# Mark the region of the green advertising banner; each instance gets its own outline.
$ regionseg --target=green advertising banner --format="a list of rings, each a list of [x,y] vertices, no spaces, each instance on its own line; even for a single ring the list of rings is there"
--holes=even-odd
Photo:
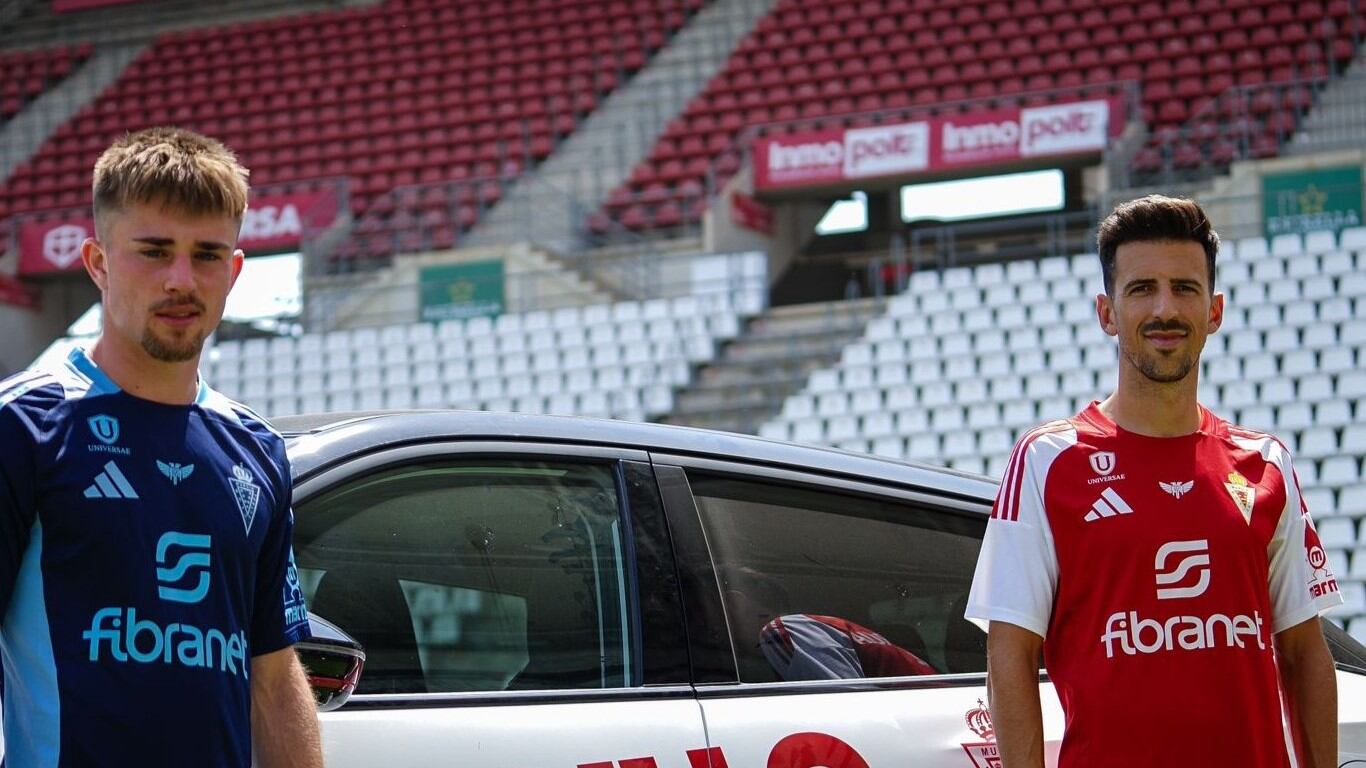
[[[462,319],[480,316],[497,316],[504,310],[504,266],[501,260],[423,267],[420,274],[420,316],[422,321],[438,321],[448,319]]]
[[[1347,227],[1360,226],[1363,219],[1362,170],[1360,166],[1339,167],[1263,175],[1263,200],[1265,233],[1269,237],[1282,234],[1326,230],[1339,231]]]

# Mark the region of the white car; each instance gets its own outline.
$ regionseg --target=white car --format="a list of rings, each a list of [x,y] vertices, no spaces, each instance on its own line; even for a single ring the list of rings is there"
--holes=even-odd
[[[321,630],[304,654],[326,703],[322,717],[327,765],[492,768],[981,768],[998,765],[984,686],[984,634],[961,617],[995,485],[984,478],[845,453],[700,430],[555,417],[444,412],[281,418],[295,472],[296,552],[301,586],[313,611],[342,631]],[[1325,624],[1339,667],[1341,761],[1366,757],[1366,651],[1334,626]],[[1056,696],[1041,674],[1048,750],[1054,760],[1063,724]],[[358,653],[347,635],[364,648],[364,668],[355,691]]]

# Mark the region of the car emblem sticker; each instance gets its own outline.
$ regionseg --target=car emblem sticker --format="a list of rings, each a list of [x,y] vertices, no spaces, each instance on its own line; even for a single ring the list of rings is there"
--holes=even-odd
[[[1106,451],[1099,451],[1091,454],[1089,458],[1090,465],[1096,474],[1102,476],[1111,474],[1115,468],[1116,464],[1116,457],[1114,452]]]
[[[1002,764],[997,745],[994,739],[994,731],[989,710],[981,699],[978,699],[976,707],[967,711],[965,718],[966,726],[982,741],[975,743],[963,743],[962,746],[976,768],[1001,768]]]
[[[242,517],[246,531],[249,535],[256,514],[261,488],[254,482],[251,474],[245,466],[239,464],[233,467],[233,476],[229,480],[237,506]]]
[[[1228,475],[1228,482],[1223,484],[1249,526],[1255,502],[1256,488],[1250,485],[1245,477],[1236,471]]]

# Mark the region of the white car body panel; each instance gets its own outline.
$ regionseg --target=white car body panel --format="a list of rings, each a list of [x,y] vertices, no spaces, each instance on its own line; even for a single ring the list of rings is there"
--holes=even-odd
[[[706,747],[699,707],[694,699],[659,700],[626,700],[618,702],[463,705],[408,708],[358,709],[347,707],[321,716],[326,766],[330,768],[373,768],[380,765],[407,768],[552,768],[607,763],[654,755],[658,768],[690,768],[686,752]]]

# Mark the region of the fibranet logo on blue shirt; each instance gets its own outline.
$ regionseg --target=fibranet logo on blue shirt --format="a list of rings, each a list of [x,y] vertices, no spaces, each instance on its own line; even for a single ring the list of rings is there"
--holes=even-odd
[[[126,456],[132,454],[128,448],[116,445],[120,434],[119,422],[117,418],[104,414],[98,414],[87,418],[87,424],[92,434],[99,442],[88,444],[87,448],[90,452],[119,454]]]
[[[136,607],[103,607],[92,616],[90,628],[81,635],[87,641],[90,662],[100,662],[108,652],[108,658],[119,663],[159,663],[209,669],[216,668],[223,672],[247,677],[247,639],[244,631],[232,633],[212,628],[206,629],[183,623],[172,623],[164,626],[151,619],[138,619]],[[192,605],[201,602],[208,594],[211,587],[211,570],[212,543],[209,535],[167,531],[158,541],[156,554],[158,595],[163,601]]]

